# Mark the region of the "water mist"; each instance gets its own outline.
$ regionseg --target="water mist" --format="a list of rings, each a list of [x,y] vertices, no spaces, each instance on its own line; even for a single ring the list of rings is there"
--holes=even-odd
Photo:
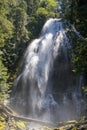
[[[62,121],[66,120],[77,119],[78,117],[81,113],[81,94],[82,78],[81,76],[77,76],[73,74],[72,69],[71,59],[73,51],[72,50],[72,40],[68,37],[67,32],[67,27],[69,30],[69,26],[65,26],[66,22],[61,20],[51,18],[47,21],[43,27],[42,32],[40,37],[32,42],[27,49],[25,53],[24,57],[22,61],[21,67],[20,67],[18,76],[14,83],[13,90],[11,95],[11,99],[10,104],[13,109],[19,113],[36,119],[51,121]]]

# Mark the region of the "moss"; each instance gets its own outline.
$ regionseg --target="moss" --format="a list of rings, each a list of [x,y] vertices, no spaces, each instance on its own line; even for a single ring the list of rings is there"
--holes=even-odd
[[[8,127],[9,129],[10,130],[26,130],[26,123],[22,121],[16,120],[13,118],[8,117],[6,114],[1,111],[0,112],[0,130],[6,130],[4,129]]]

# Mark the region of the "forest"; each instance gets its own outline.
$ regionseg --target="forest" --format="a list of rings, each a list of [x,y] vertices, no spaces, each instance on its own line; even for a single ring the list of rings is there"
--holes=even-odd
[[[68,20],[76,29],[83,38],[80,40],[75,38],[75,36],[72,36],[73,40],[73,47],[74,53],[72,57],[72,72],[75,74],[82,74],[84,77],[84,81],[85,83],[83,87],[83,90],[86,96],[87,92],[87,1],[85,0],[68,0],[70,1],[64,0],[4,0],[0,0],[0,102],[2,102],[7,99],[9,99],[9,94],[10,96],[12,86],[14,82],[14,80],[17,76],[19,67],[23,56],[28,46],[34,39],[38,38],[41,32],[43,26],[46,21],[50,18],[60,18]]]

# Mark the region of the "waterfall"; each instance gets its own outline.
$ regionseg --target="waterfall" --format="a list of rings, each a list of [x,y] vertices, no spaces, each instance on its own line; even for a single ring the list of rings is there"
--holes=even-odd
[[[72,69],[71,57],[72,55],[72,42],[70,38],[68,37],[67,33],[67,29],[63,20],[55,19],[52,19],[52,18],[47,21],[43,27],[40,38],[34,40],[28,47],[26,51],[20,67],[18,76],[15,81],[14,83],[10,101],[10,104],[13,109],[19,113],[34,118],[43,120],[56,121],[68,120],[73,119],[77,119],[78,117],[81,113],[81,84],[82,84],[81,80],[81,76],[77,76],[73,74]]]

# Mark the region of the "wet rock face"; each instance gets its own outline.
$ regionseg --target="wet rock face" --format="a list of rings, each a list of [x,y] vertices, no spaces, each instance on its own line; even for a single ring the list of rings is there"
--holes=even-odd
[[[60,92],[58,91],[62,92],[60,91],[64,92],[64,88],[67,92],[67,88],[68,90],[69,86],[73,86],[72,76],[73,78],[71,70],[71,64],[69,60],[67,60],[64,54],[63,50],[62,49],[59,55],[58,55],[54,61],[53,68],[52,81],[53,79],[53,88],[55,92]]]

